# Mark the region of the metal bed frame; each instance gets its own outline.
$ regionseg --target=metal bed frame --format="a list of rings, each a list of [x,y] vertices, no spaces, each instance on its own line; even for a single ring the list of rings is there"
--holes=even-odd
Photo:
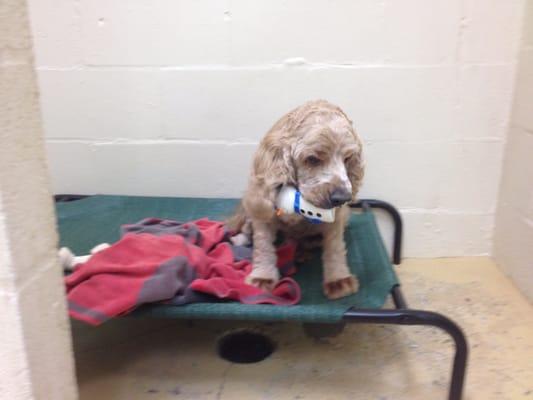
[[[468,348],[465,335],[457,324],[444,315],[434,312],[409,308],[398,283],[389,291],[396,309],[363,309],[352,307],[344,313],[342,322],[329,327],[329,332],[339,333],[346,323],[389,324],[400,325],[419,325],[440,328],[451,336],[455,344],[455,349],[448,395],[448,400],[458,400],[462,398],[468,352]],[[397,209],[387,202],[374,199],[364,199],[350,205],[351,208],[368,210],[372,208],[384,210],[392,219],[394,224],[394,233],[392,257],[393,264],[399,265],[401,261],[401,252],[403,233],[403,225],[401,217]],[[55,202],[66,202],[78,200],[89,196],[87,195],[55,195]],[[320,331],[327,333],[328,329],[323,330],[313,324],[304,324],[304,328],[310,333],[314,331],[317,336],[321,335]],[[318,324],[322,325],[332,325],[330,324]]]
[[[419,325],[440,328],[452,337],[455,344],[455,350],[448,395],[448,400],[460,400],[462,397],[468,353],[468,348],[466,338],[460,327],[453,321],[444,315],[434,312],[409,308],[402,292],[399,283],[390,290],[395,309],[365,309],[351,308],[344,313],[343,321],[347,323],[360,323],[406,325]],[[370,199],[365,199],[351,205],[352,208],[360,208],[364,209],[373,208],[384,210],[394,221],[393,263],[397,265],[401,263],[401,249],[403,233],[403,226],[401,217],[397,209],[389,203],[380,200]]]

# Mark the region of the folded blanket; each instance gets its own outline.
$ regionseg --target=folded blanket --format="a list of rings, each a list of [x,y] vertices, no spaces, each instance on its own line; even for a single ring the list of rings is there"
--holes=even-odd
[[[223,223],[205,219],[184,223],[153,218],[148,218],[136,224],[122,226],[122,239],[107,248],[94,254],[85,263],[78,265],[75,271],[65,279],[67,290],[69,313],[72,317],[96,326],[113,317],[126,314],[142,304],[158,302],[174,305],[180,305],[195,302],[234,300],[247,304],[259,304],[292,305],[298,303],[301,297],[298,283],[286,276],[296,272],[293,264],[296,246],[292,243],[286,243],[277,248],[278,266],[283,277],[271,293],[247,284],[243,281],[252,268],[251,260],[252,248],[232,245]]]

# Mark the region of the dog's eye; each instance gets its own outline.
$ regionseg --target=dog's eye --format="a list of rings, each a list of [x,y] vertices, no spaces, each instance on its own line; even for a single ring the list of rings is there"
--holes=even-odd
[[[306,158],[305,162],[310,166],[316,166],[320,165],[322,161],[318,157],[314,156],[310,156]]]

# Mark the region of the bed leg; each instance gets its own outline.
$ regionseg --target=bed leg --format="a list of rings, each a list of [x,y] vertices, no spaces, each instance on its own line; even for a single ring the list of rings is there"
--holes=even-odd
[[[420,325],[437,327],[445,331],[453,338],[455,345],[455,352],[449,389],[448,400],[460,400],[462,397],[466,368],[468,349],[465,336],[460,328],[450,319],[438,313],[427,311],[408,309],[384,310],[386,309],[374,310],[351,309],[346,311],[343,318],[346,322],[355,323],[372,323],[387,324],[410,325]]]

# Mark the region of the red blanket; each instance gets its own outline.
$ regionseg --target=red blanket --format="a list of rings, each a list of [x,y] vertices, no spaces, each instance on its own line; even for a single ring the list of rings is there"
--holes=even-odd
[[[110,247],[95,254],[66,278],[69,313],[73,317],[93,325],[98,325],[110,318],[128,313],[144,303],[161,302],[176,305],[202,301],[216,301],[220,299],[232,299],[247,304],[264,304],[293,305],[300,301],[300,290],[298,284],[289,277],[281,278],[271,294],[245,283],[244,279],[251,270],[251,249],[232,245],[222,223],[203,219],[187,223],[150,218],[133,225],[124,225],[122,239]],[[283,275],[293,274],[295,246],[289,243],[278,248],[278,266]]]

